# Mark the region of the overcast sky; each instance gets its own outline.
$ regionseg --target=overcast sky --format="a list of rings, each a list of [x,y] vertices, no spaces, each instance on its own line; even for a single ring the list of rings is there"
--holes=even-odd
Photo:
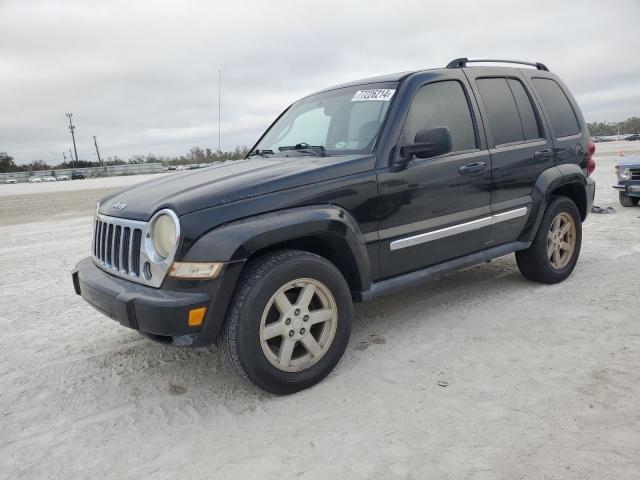
[[[39,159],[58,164],[72,145],[64,114],[73,111],[79,158],[96,160],[91,135],[97,135],[102,157],[117,155],[123,158],[151,152],[161,155],[185,154],[192,146],[217,148],[218,69],[222,69],[222,149],[251,144],[276,115],[295,99],[330,85],[379,74],[443,66],[452,58],[487,56],[541,61],[561,76],[574,93],[587,120],[621,120],[640,113],[640,1],[468,1],[309,1],[87,0],[0,0],[0,148],[21,163]]]

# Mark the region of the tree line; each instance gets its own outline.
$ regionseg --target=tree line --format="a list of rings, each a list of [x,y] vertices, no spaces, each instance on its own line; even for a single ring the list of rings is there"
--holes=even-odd
[[[5,152],[0,152],[0,173],[27,172],[46,170],[80,168],[94,168],[106,166],[132,164],[161,163],[166,166],[171,165],[184,165],[206,163],[212,163],[225,160],[236,160],[245,158],[248,152],[248,147],[237,147],[233,150],[227,151],[215,151],[209,148],[192,147],[187,154],[178,156],[163,156],[150,153],[145,155],[135,155],[126,160],[116,156],[106,158],[102,162],[82,160],[61,162],[57,164],[50,164],[42,160],[36,160],[26,164],[16,164],[13,157]]]
[[[632,117],[620,122],[593,122],[587,124],[590,134],[593,136],[618,135],[618,134],[622,135],[640,133],[640,117]]]

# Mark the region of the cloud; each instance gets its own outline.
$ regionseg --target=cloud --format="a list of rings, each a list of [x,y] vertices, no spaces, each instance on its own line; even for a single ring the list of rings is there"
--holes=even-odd
[[[640,40],[635,24],[640,16],[638,1],[572,3],[539,1],[526,3],[499,1],[471,2],[399,1],[392,3],[366,1],[186,1],[40,1],[0,0],[0,151],[9,151],[20,163],[37,159],[58,162],[71,143],[64,112],[73,111],[80,157],[95,159],[91,136],[97,135],[103,156],[128,156],[151,152],[163,155],[184,154],[191,146],[217,147],[218,69],[222,69],[222,148],[252,144],[273,118],[295,99],[333,84],[386,73],[442,66],[456,56],[489,56],[544,61],[570,86],[588,120],[618,120],[640,113],[640,96],[635,92],[640,72]]]

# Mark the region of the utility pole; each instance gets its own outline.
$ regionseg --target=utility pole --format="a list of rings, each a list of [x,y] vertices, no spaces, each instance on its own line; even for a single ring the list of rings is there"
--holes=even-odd
[[[63,162],[66,163],[66,155],[64,151],[62,152],[63,154]]]
[[[219,68],[218,83],[219,83],[218,87],[218,152],[221,152],[221,71]]]
[[[72,137],[74,150],[75,154],[75,158],[76,166],[78,163],[78,158],[76,145],[75,141],[75,137],[74,133],[75,127],[72,123],[72,113],[66,113],[65,116],[67,116],[69,120],[69,129],[71,133]]]
[[[97,143],[96,136],[93,136],[94,144],[95,146],[98,159],[99,162],[102,169],[102,163],[98,147]]]
[[[69,149],[69,152],[71,164],[72,168],[74,168],[74,164],[73,157],[71,149]]]

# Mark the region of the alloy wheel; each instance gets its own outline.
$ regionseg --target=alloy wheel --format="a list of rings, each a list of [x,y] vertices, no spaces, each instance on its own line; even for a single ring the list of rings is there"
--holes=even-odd
[[[571,261],[576,245],[576,226],[573,218],[568,212],[560,212],[554,219],[550,227],[547,239],[547,254],[552,267],[558,270],[565,268]]]
[[[329,349],[334,339],[338,320],[338,312],[336,302],[329,289],[319,281],[309,278],[300,278],[281,286],[271,297],[263,311],[260,326],[260,341],[263,352],[270,363],[281,371],[294,372],[308,369],[320,360]]]

